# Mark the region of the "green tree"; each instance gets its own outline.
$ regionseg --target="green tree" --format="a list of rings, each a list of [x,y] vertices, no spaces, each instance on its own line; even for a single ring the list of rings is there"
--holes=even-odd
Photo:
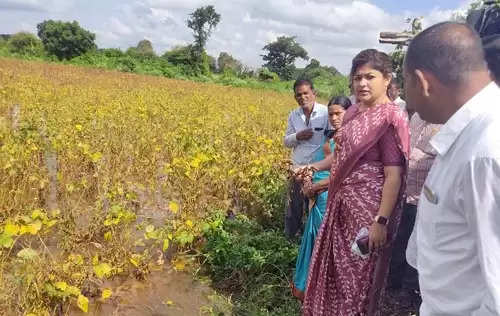
[[[41,40],[37,38],[34,34],[25,32],[19,32],[10,37],[7,43],[10,52],[17,54],[33,56],[41,56],[43,53],[43,46]]]
[[[268,68],[264,67],[258,71],[258,79],[262,81],[267,81],[274,82],[279,81],[279,77],[278,74],[275,73],[270,71]]]
[[[192,62],[192,47],[193,46],[190,45],[186,46],[177,46],[175,47],[171,50],[164,53],[162,57],[164,58],[170,63],[174,65],[190,65]]]
[[[278,74],[283,80],[291,80],[296,69],[294,63],[297,58],[308,60],[309,59],[307,51],[298,43],[295,41],[296,37],[291,37],[281,36],[275,41],[264,46],[263,50],[268,52],[264,55],[261,55],[266,63],[263,66],[268,68],[269,70]]]
[[[213,73],[215,73],[217,70],[217,62],[216,58],[210,55],[207,55],[207,59],[209,66],[210,71]]]
[[[230,71],[234,73],[235,74],[240,74],[242,71],[243,66],[242,66],[241,62],[234,58],[229,54],[225,52],[221,52],[217,60],[217,63],[219,72],[225,72]]]
[[[211,61],[209,56],[203,51],[200,57],[196,50],[191,44],[187,46],[180,46],[176,47],[170,51],[165,52],[162,58],[165,58],[168,62],[172,64],[180,67],[186,75],[198,75],[202,74],[205,75],[210,72],[210,65]]]
[[[194,47],[195,51],[200,58],[204,50],[209,37],[221,19],[221,16],[215,11],[214,6],[210,5],[209,6],[201,7],[197,9],[192,13],[187,21],[187,26],[193,30],[193,35],[195,40]]]
[[[395,50],[390,55],[390,56],[392,60],[393,71],[395,74],[395,79],[400,85],[403,88],[404,81],[403,76],[403,65],[406,52],[403,47],[402,45],[398,45]]]
[[[139,42],[135,48],[136,53],[140,55],[147,56],[155,56],[155,54],[151,41],[144,39]]]
[[[95,34],[88,31],[82,28],[77,21],[69,22],[47,20],[37,25],[38,35],[42,42],[45,49],[48,53],[56,56],[60,60],[66,59],[67,60],[79,56],[97,48],[95,41]]]

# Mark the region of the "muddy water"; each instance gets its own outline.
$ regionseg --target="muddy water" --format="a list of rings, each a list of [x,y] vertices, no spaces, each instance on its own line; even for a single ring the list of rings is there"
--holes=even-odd
[[[68,311],[67,315],[78,316],[116,316],[120,315],[133,316],[189,316],[206,315],[212,303],[210,298],[214,293],[212,289],[207,285],[193,279],[191,274],[183,272],[177,272],[170,268],[166,268],[165,271],[152,272],[146,281],[139,281],[131,279],[121,280],[113,280],[102,287],[112,289],[112,297],[103,302],[99,300],[91,300],[89,307],[89,312],[86,314],[73,307]]]

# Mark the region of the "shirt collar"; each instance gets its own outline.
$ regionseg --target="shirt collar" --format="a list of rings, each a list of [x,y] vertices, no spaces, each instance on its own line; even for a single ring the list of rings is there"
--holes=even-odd
[[[500,88],[493,82],[485,87],[478,93],[468,101],[445,123],[437,134],[431,139],[430,143],[434,149],[438,152],[439,155],[443,156],[447,153],[458,137],[468,124],[480,114],[485,112],[492,101],[496,99],[491,97],[494,94],[500,95]]]
[[[316,101],[313,106],[313,111],[312,109],[311,116],[316,113],[318,108],[318,104]],[[299,114],[301,115],[305,115],[304,111],[302,107],[299,107]]]

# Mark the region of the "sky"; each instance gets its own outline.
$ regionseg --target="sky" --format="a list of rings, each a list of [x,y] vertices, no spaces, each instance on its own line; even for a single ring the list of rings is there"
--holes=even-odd
[[[260,67],[263,63],[261,56],[265,45],[280,36],[296,36],[298,41],[308,52],[310,57],[319,60],[322,65],[334,66],[343,73],[348,73],[352,58],[362,49],[375,48],[390,52],[395,46],[378,44],[378,34],[382,31],[402,31],[410,26],[404,22],[407,17],[423,17],[424,27],[449,19],[453,11],[465,9],[471,0],[275,0],[0,0],[0,34],[9,34],[21,31],[36,32],[36,25],[44,20],[51,19],[79,22],[81,26],[95,33],[98,46],[104,48],[117,48],[126,49],[144,39],[150,39],[156,52],[160,54],[176,46],[190,44],[193,40],[191,30],[186,27],[187,16],[200,6],[213,5],[221,17],[221,21],[208,41],[207,52],[216,57],[222,52],[227,52],[250,67]],[[298,61],[296,66],[304,66],[308,62]]]

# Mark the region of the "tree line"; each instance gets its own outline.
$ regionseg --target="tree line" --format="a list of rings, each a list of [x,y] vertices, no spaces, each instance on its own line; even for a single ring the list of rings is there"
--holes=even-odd
[[[298,59],[309,60],[308,54],[294,36],[283,36],[263,47],[264,54],[261,55],[264,63],[261,68],[256,71],[245,65],[226,52],[221,52],[217,59],[207,54],[205,48],[210,36],[221,20],[221,15],[215,11],[214,6],[210,5],[198,8],[190,14],[186,22],[188,28],[192,30],[194,39],[191,45],[175,47],[161,56],[157,56],[150,41],[145,39],[140,41],[136,46],[128,48],[125,52],[117,49],[99,49],[95,43],[96,35],[80,26],[77,21],[69,22],[49,20],[37,24],[37,35],[25,32],[21,32],[8,37],[6,44],[10,53],[22,55],[51,57],[60,61],[71,60],[92,53],[99,53],[109,57],[155,58],[159,57],[180,68],[186,75],[206,75],[210,73],[230,73],[236,76],[245,78],[254,76],[266,81],[290,80],[300,76],[307,76],[311,79],[315,76],[337,76],[341,74],[333,67],[327,67],[321,66],[318,60],[313,59],[306,69],[297,69],[294,62]],[[127,71],[134,71],[134,60],[124,58],[120,69]]]

